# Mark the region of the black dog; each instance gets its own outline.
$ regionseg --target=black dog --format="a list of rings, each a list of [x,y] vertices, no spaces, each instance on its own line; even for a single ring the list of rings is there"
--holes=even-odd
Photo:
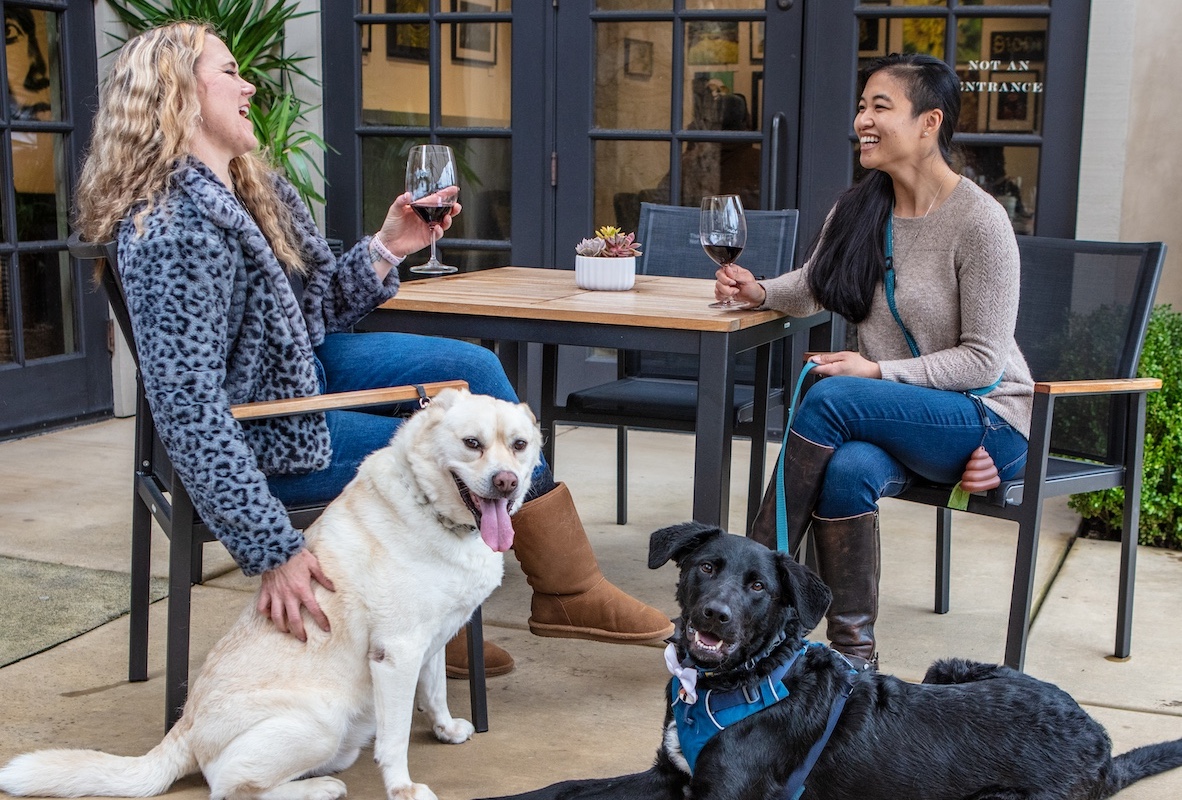
[[[807,645],[802,637],[821,620],[832,596],[821,580],[804,566],[751,540],[696,523],[686,523],[652,533],[648,565],[654,570],[673,558],[681,571],[677,594],[682,614],[671,669],[686,669],[686,682],[671,681],[661,747],[651,770],[619,778],[569,781],[515,797],[519,800],[679,800],[697,798],[748,800],[917,800],[957,798],[980,800],[1096,800],[1108,797],[1137,780],[1182,765],[1182,740],[1141,747],[1113,759],[1107,732],[1061,689],[1005,667],[955,660],[936,662],[919,686],[873,672],[855,672],[840,654],[822,645]],[[767,706],[727,725],[722,719],[747,702]],[[725,727],[702,744],[697,735],[715,719]],[[820,752],[806,777],[800,768],[818,748]],[[677,723],[688,714],[695,726]]]

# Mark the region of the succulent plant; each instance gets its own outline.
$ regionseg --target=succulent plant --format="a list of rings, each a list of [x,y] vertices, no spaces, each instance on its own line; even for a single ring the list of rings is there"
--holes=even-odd
[[[635,242],[635,233],[624,234],[618,227],[610,226],[604,226],[595,231],[596,237],[584,239],[576,246],[575,250],[578,255],[596,257],[626,257],[640,255],[640,244]]]

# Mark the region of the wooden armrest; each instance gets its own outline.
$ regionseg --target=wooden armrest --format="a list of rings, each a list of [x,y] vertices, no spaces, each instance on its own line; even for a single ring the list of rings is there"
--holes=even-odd
[[[1055,395],[1116,394],[1123,393],[1134,393],[1160,390],[1163,381],[1156,378],[1137,378],[1131,379],[1056,381],[1042,381],[1034,383],[1034,392]]]
[[[419,395],[417,388],[411,385],[327,394],[300,398],[282,399],[239,404],[230,407],[233,418],[240,420],[248,420],[334,410],[363,408],[418,399]],[[467,381],[454,380],[422,384],[423,391],[429,396],[433,396],[448,388],[468,388]]]

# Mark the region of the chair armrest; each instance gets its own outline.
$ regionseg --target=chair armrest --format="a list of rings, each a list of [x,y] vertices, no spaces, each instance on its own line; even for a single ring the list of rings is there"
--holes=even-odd
[[[230,410],[234,418],[240,420],[249,420],[331,410],[354,409],[396,403],[420,398],[418,387],[411,385],[327,394],[308,397],[263,401],[233,405]],[[467,381],[455,380],[421,384],[426,396],[433,396],[448,388],[468,388]]]
[[[1162,386],[1162,380],[1155,378],[1137,378],[1133,379],[1086,380],[1066,381],[1051,381],[1035,382],[1034,392],[1059,396],[1073,396],[1078,395],[1139,393],[1159,390]]]

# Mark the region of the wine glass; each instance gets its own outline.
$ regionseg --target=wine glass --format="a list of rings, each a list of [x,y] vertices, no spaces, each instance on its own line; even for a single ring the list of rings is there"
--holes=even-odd
[[[742,252],[746,242],[747,228],[743,208],[739,195],[706,196],[701,201],[700,224],[700,241],[707,255],[720,266],[725,268],[734,262]],[[710,308],[737,310],[749,308],[751,304],[733,297],[709,304]]]
[[[424,220],[431,230],[431,253],[429,261],[424,264],[410,268],[411,272],[422,274],[443,274],[457,272],[457,267],[441,264],[436,257],[436,229],[452,208],[458,196],[458,184],[455,158],[452,149],[446,145],[428,144],[411,147],[406,169],[406,189],[412,196],[411,208]]]

